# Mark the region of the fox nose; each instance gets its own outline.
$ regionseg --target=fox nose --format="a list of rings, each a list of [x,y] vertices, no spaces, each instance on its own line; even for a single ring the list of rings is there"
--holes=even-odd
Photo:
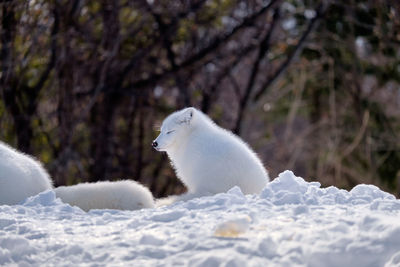
[[[158,145],[157,141],[153,141],[152,144],[152,145],[155,149]]]

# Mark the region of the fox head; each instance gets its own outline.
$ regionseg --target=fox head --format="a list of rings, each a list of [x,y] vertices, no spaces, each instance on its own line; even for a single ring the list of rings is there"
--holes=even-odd
[[[167,152],[172,149],[177,142],[183,138],[194,122],[196,115],[196,109],[192,107],[189,107],[173,113],[166,118],[163,122],[161,127],[159,136],[154,140],[152,144],[153,148],[159,151],[165,151]]]

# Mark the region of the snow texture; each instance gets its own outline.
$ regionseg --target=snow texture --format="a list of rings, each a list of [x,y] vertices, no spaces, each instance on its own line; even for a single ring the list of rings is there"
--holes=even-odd
[[[316,182],[307,182],[286,170],[265,187],[260,195],[243,195],[237,186],[226,193],[179,202],[170,206],[132,211],[104,210],[92,210],[87,213],[78,208],[63,203],[55,197],[54,191],[47,191],[29,198],[19,205],[0,205],[0,265],[41,266],[205,266],[361,266],[400,266],[400,200],[372,185],[357,185],[350,192],[333,187],[323,188]]]

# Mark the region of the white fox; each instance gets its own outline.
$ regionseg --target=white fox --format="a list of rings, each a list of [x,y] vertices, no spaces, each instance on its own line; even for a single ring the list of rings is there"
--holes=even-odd
[[[168,155],[179,179],[184,183],[188,190],[187,194],[177,197],[172,197],[170,201],[189,199],[195,197],[225,192],[235,186],[239,186],[243,193],[248,194],[260,193],[269,180],[268,174],[260,160],[247,144],[238,137],[229,131],[222,128],[215,124],[210,118],[200,111],[192,107],[189,107],[171,114],[163,121],[160,134],[153,142],[153,147],[159,151],[165,151]],[[164,203],[161,199],[160,203]]]
[[[75,205],[86,211],[93,209],[110,209],[131,210],[154,207],[154,202],[153,197],[149,190],[140,184],[129,180],[126,181],[89,183],[80,184],[72,186],[62,186],[54,189],[56,196],[60,198],[63,202]],[[53,189],[51,178],[40,162],[30,156],[20,152],[0,141],[0,205],[14,205],[19,203],[29,197],[44,191]]]

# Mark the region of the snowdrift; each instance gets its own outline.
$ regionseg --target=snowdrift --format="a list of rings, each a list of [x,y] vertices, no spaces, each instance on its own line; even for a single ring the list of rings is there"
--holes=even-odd
[[[0,206],[0,265],[45,265],[68,266],[96,265],[143,266],[301,266],[400,266],[400,200],[372,185],[358,185],[349,192],[332,187],[321,188],[318,182],[308,183],[287,170],[265,187],[260,195],[243,195],[238,187],[233,188],[227,193],[180,202],[166,207],[136,211],[94,210],[87,213],[78,208],[62,203],[51,190],[25,200],[21,205]]]

